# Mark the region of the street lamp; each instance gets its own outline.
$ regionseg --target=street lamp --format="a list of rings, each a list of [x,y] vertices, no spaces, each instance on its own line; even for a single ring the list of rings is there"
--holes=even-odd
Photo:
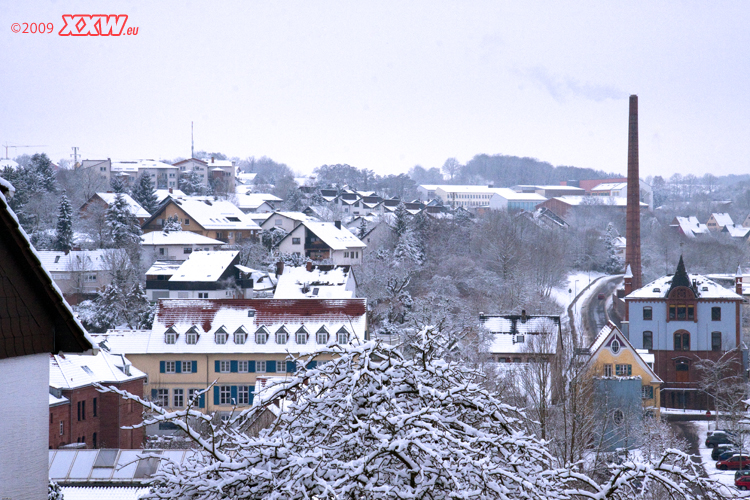
[[[575,294],[574,298],[575,302],[574,311],[575,309],[575,314],[577,317],[577,285],[579,280],[576,280],[574,281],[575,285]]]

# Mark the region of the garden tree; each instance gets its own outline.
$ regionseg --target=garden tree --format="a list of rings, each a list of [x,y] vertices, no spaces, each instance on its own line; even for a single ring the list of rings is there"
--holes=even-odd
[[[142,234],[139,223],[130,211],[129,207],[122,193],[118,193],[106,212],[106,228],[107,234],[112,245],[116,248],[126,248],[135,245],[140,245],[140,238]]]
[[[439,168],[434,167],[427,169],[419,165],[416,165],[409,170],[409,177],[417,184],[441,184],[444,180]]]
[[[269,230],[262,230],[260,234],[262,243],[269,251],[275,248],[283,238],[287,236],[288,233],[283,229],[278,227],[273,227]]]
[[[59,185],[66,193],[70,200],[73,207],[80,207],[96,193],[106,191],[107,185],[105,178],[94,168],[79,168],[70,170],[59,170],[56,177]]]
[[[654,461],[627,460],[611,466],[603,480],[590,477],[571,464],[557,468],[546,444],[524,430],[521,413],[478,384],[482,374],[468,365],[451,360],[456,341],[428,328],[415,335],[407,345],[388,346],[378,341],[327,346],[304,360],[291,380],[270,385],[256,396],[257,404],[233,417],[224,425],[212,424],[213,417],[194,410],[195,397],[184,410],[170,412],[117,388],[97,386],[100,391],[115,393],[140,403],[155,414],[138,426],[170,421],[185,431],[198,445],[198,453],[191,460],[163,465],[154,475],[149,498],[235,499],[406,499],[617,499],[647,498],[656,488],[664,488],[668,498],[719,500],[730,491],[721,484],[701,476],[688,455],[670,450]],[[254,437],[243,432],[247,423],[280,400],[286,403],[269,428]],[[208,439],[188,424],[194,418],[211,425]],[[317,367],[304,368],[308,360],[318,361]]]
[[[721,413],[725,418],[733,429],[739,428],[739,421],[744,415],[744,407],[741,401],[747,397],[746,381],[743,376],[742,359],[739,348],[725,351],[717,360],[701,359],[694,363],[699,377],[699,388],[707,397],[713,405],[715,413],[716,429],[721,428],[719,424]]]
[[[460,172],[461,168],[461,164],[454,158],[448,158],[444,163],[442,167],[442,172],[448,176],[450,182],[453,182],[456,175]]]
[[[63,251],[67,253],[72,249],[73,241],[72,212],[72,208],[68,199],[65,193],[62,194],[58,210],[58,216],[54,246],[54,250]]]
[[[179,189],[187,195],[204,195],[206,192],[206,188],[199,174],[194,170],[189,171],[189,172],[181,174],[179,181]]]
[[[10,206],[16,214],[27,233],[32,234],[36,232],[54,228],[57,203],[56,195],[57,187],[51,162],[45,153],[30,156],[24,155],[21,162],[16,159],[20,166],[15,169],[5,168],[2,176],[13,185],[16,191],[14,196],[9,201]]]
[[[110,184],[113,193],[126,193],[127,189],[126,185],[121,176],[116,175],[111,177]]]
[[[366,219],[362,216],[357,232],[357,236],[360,240],[364,239],[368,229],[367,227],[367,223]]]
[[[617,274],[622,272],[623,268],[623,260],[618,256],[616,244],[617,239],[619,236],[611,221],[607,226],[605,237],[605,242],[607,254],[607,260],[604,266],[604,272],[608,274]]]
[[[407,260],[418,266],[424,262],[424,252],[416,237],[411,229],[407,229],[400,237],[394,250],[393,257],[395,261],[401,263]]]
[[[157,198],[154,186],[149,175],[143,173],[138,178],[131,192],[131,197],[143,207],[150,214],[154,214],[158,206]]]
[[[288,196],[291,191],[295,192],[300,195],[299,188],[293,176],[294,175],[287,175],[283,176],[280,176],[274,179],[273,186],[274,186],[270,193],[283,199]]]
[[[180,221],[178,216],[176,214],[168,217],[165,221],[162,229],[165,234],[167,234],[171,232],[182,231],[182,225]]]
[[[282,197],[284,200],[283,204],[286,210],[293,211],[298,211],[302,210],[305,206],[305,198],[300,190],[296,187],[291,187],[286,190],[285,196]]]
[[[46,153],[38,153],[31,156],[28,170],[33,172],[37,180],[37,190],[41,192],[54,193],[57,191],[57,185],[53,168],[52,163]]]
[[[108,235],[107,214],[109,207],[105,207],[100,204],[90,204],[86,212],[82,215],[80,220],[82,231],[88,235],[88,238],[94,248],[106,248],[108,245]]]
[[[409,212],[406,209],[405,205],[402,201],[396,208],[394,212],[394,216],[392,224],[392,228],[395,234],[400,237],[407,231],[408,227],[408,223],[410,216]]]

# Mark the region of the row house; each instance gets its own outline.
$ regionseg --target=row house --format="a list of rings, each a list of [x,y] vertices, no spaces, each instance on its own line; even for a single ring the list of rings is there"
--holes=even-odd
[[[137,449],[143,446],[143,429],[126,429],[122,427],[136,425],[142,423],[142,407],[131,400],[126,400],[116,393],[101,393],[94,387],[95,383],[127,391],[142,398],[146,374],[131,365],[127,358],[110,354],[105,349],[101,349],[94,355],[59,354],[49,356],[49,449],[66,448],[114,448]]]
[[[742,372],[741,332],[742,276],[739,270],[735,279],[735,291],[726,289],[704,276],[688,273],[681,257],[674,275],[664,276],[634,291],[631,286],[632,274],[628,268],[625,277],[625,300],[626,322],[622,324],[630,342],[636,349],[644,349],[655,356],[654,371],[665,382],[661,390],[661,405],[672,408],[707,409],[710,404],[705,393],[701,392],[699,382],[701,376],[695,365],[697,361],[704,359],[716,361],[724,356],[734,360],[737,374]]]
[[[62,352],[69,353],[81,353],[93,350],[93,342],[76,318],[50,274],[44,267],[7,201],[14,191],[11,184],[0,177],[0,288],[0,308],[3,312],[0,322],[0,378],[3,388],[0,397],[0,498],[48,498],[49,399],[50,354]]]
[[[258,236],[260,228],[248,214],[244,214],[238,207],[226,200],[214,200],[202,197],[198,199],[191,197],[177,199],[169,197],[161,204],[157,210],[142,226],[143,232],[162,231],[165,221],[170,217],[175,217],[180,221],[183,231],[188,231],[232,245],[239,244],[243,241]]]
[[[110,158],[105,160],[82,160],[81,168],[86,169],[92,169],[105,179],[106,183],[109,185],[113,177],[118,177],[127,185],[133,185],[138,177],[143,174],[149,176],[157,189],[178,188],[179,172],[178,167],[154,160],[112,161]]]
[[[224,415],[236,408],[240,410],[252,406],[254,394],[270,380],[292,376],[301,362],[311,369],[322,359],[311,359],[312,354],[331,345],[362,341],[367,339],[366,299],[299,299],[291,300],[269,299],[235,300],[227,299],[202,300],[163,300],[159,303],[152,329],[147,331],[111,331],[105,335],[93,336],[113,352],[126,355],[136,367],[148,374],[148,383],[145,387],[146,394],[163,407],[175,410],[185,408],[191,401],[195,408]],[[202,392],[215,380],[210,392]]]

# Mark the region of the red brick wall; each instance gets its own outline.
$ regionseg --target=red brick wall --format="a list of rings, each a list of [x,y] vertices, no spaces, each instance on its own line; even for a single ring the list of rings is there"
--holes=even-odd
[[[49,443],[50,449],[56,449],[65,444],[69,444],[71,435],[70,420],[70,403],[56,406],[50,408],[51,421],[49,425]],[[63,421],[63,435],[60,434],[60,422]]]

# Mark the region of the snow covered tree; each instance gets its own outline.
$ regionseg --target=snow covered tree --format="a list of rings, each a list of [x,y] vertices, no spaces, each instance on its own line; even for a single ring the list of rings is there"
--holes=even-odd
[[[270,230],[265,230],[261,231],[261,242],[269,251],[276,247],[281,240],[289,234],[284,230],[273,226]]]
[[[183,410],[170,412],[114,387],[99,387],[100,391],[117,393],[142,404],[154,414],[138,426],[172,421],[198,443],[198,453],[185,462],[164,464],[154,475],[149,498],[309,500],[348,499],[378,500],[401,499],[479,500],[532,499],[615,499],[651,498],[656,489],[665,493],[661,498],[704,499],[717,500],[730,492],[728,488],[701,476],[689,456],[671,449],[652,462],[628,458],[620,464],[611,464],[602,482],[586,475],[574,465],[556,468],[545,442],[524,431],[522,414],[479,385],[482,374],[466,365],[449,360],[457,342],[428,327],[412,337],[408,345],[393,347],[378,341],[332,345],[298,361],[299,371],[286,382],[272,383],[255,396],[255,405],[237,414],[225,424],[212,424],[206,438],[189,424],[192,419],[211,424],[213,417],[193,409],[195,399]],[[278,401],[284,401],[284,408],[270,425],[256,436],[244,432],[246,425]]]
[[[114,247],[119,248],[124,248],[136,244],[140,244],[140,237],[142,233],[140,226],[137,220],[132,214],[128,205],[123,195],[118,193],[113,202],[107,210],[106,215],[107,233]]]
[[[366,219],[362,216],[358,229],[357,236],[360,240],[364,239],[368,229]]]
[[[64,500],[64,496],[62,492],[61,487],[57,483],[50,479],[48,487],[48,500]]]
[[[611,222],[607,225],[607,229],[605,237],[605,242],[607,254],[607,260],[604,267],[604,271],[609,274],[617,274],[623,271],[623,260],[618,256],[616,242],[619,235]]]
[[[38,190],[51,193],[57,192],[57,185],[53,168],[52,163],[48,156],[44,153],[40,154],[36,154],[32,155],[29,166],[29,170],[35,174],[38,184]]]
[[[179,182],[179,187],[186,195],[204,195],[206,192],[206,187],[199,174],[196,171],[192,170],[189,172],[181,175]]]
[[[394,251],[394,259],[399,262],[409,261],[416,265],[421,265],[424,261],[424,253],[412,230],[408,230],[402,234]]]
[[[67,196],[63,193],[59,204],[57,225],[56,230],[56,235],[54,243],[54,250],[69,252],[72,248],[73,240],[72,217],[72,208]]]
[[[124,181],[121,176],[116,175],[111,178],[110,183],[111,190],[115,193],[126,193],[127,189]]]
[[[143,173],[138,178],[132,189],[131,197],[143,207],[147,211],[152,215],[158,207],[157,198],[154,186],[149,175]]]
[[[173,215],[168,217],[165,221],[163,228],[163,233],[167,234],[171,232],[182,231],[182,225],[177,215]]]
[[[409,213],[406,208],[402,201],[397,207],[394,212],[394,219],[392,224],[392,228],[396,235],[399,237],[404,234],[407,230],[408,226]]]

